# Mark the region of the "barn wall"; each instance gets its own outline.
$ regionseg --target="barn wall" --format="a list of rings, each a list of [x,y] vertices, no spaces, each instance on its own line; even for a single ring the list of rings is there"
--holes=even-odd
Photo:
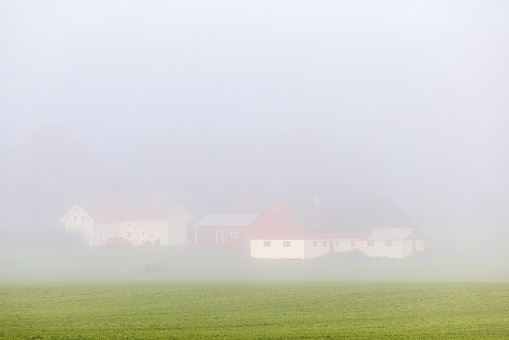
[[[355,239],[341,239],[335,241],[335,245],[334,252],[339,253],[343,252],[347,252],[357,248],[356,245],[358,241]],[[352,241],[354,241],[354,245],[352,247]]]
[[[386,245],[386,240],[374,240],[374,246],[369,246],[367,241],[359,242],[358,248],[369,256],[372,257],[402,258],[408,256],[412,254],[412,240],[396,240],[392,241],[392,246]]]
[[[326,255],[326,254],[330,253],[330,249],[329,240],[305,240],[305,258],[314,258]]]
[[[251,257],[256,258],[279,259],[305,259],[305,246],[303,240],[250,240]],[[270,247],[263,246],[265,241],[270,241]],[[284,247],[284,242],[290,242],[290,247]]]
[[[195,226],[195,245],[198,246],[215,246],[216,244],[216,229],[211,227],[205,227]]]
[[[247,227],[237,227],[233,226],[229,227],[196,226],[195,229],[195,244],[198,246],[223,246],[235,248],[249,248],[249,231]],[[238,236],[236,237],[231,233],[237,233]]]

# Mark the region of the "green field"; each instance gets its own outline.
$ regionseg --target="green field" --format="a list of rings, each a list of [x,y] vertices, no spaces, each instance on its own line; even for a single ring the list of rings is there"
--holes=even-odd
[[[281,282],[245,283],[195,283],[126,285],[120,284],[86,285],[2,286],[0,290],[0,321],[2,338],[40,339],[57,338],[115,339],[194,338],[248,338],[273,339],[362,337],[375,338],[487,338],[500,339],[509,338],[509,284],[467,283],[351,283],[315,282],[297,283]]]
[[[509,282],[509,248],[489,249],[483,250],[431,251],[419,257],[399,260],[351,258],[325,258],[309,260],[267,260],[250,258],[249,251],[224,248],[164,247],[137,247],[119,248],[97,247],[84,247],[80,248],[0,249],[0,284],[27,283],[77,283],[90,282],[97,283],[117,281],[127,282],[230,281],[251,281],[255,280],[286,281],[388,281],[424,281]]]
[[[507,251],[488,250],[484,251],[429,252],[421,257],[402,260],[383,260],[328,258],[313,260],[252,260],[247,252],[230,249],[168,247],[132,247],[128,248],[82,248],[0,249],[0,339],[81,339],[256,338],[260,339],[333,338],[478,338],[509,339],[509,271]]]

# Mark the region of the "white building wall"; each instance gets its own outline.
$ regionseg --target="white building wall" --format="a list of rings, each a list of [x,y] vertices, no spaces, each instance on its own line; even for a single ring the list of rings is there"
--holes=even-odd
[[[392,245],[388,245],[385,240],[377,240],[373,241],[373,245],[369,245],[369,241],[359,242],[358,248],[369,256],[372,257],[400,258],[406,257],[412,254],[412,240],[396,240],[392,241]]]
[[[251,247],[251,256],[255,258],[296,258],[307,259],[319,257],[329,254],[331,250],[331,242],[333,242],[333,252],[346,252],[354,249],[358,249],[371,257],[390,258],[403,258],[412,255],[413,249],[412,240],[394,240],[391,245],[384,240],[373,241],[373,246],[367,241],[358,241],[353,239],[343,240],[323,240],[290,240],[292,246],[288,247],[283,246],[283,240],[251,240],[250,249]],[[415,251],[425,251],[425,240],[415,241]],[[270,241],[270,247],[264,247],[264,241]],[[355,241],[354,245],[351,241]]]
[[[309,259],[324,256],[331,252],[345,252],[356,248],[356,244],[352,246],[352,239],[344,240],[335,240],[321,239],[319,240],[288,240],[292,243],[290,247],[284,247],[283,240],[251,240],[250,244],[251,256],[255,258],[296,258]],[[271,247],[264,247],[264,241],[271,241]]]
[[[278,259],[305,259],[305,246],[303,240],[251,240],[250,243],[251,257],[255,258]],[[289,246],[285,246],[285,242],[290,242]],[[268,245],[264,242],[270,242],[270,246],[265,246]]]
[[[186,213],[179,207],[174,213],[167,222],[164,233],[164,239],[162,245],[185,245],[188,240],[188,217]]]
[[[94,246],[101,246],[106,245],[108,238],[116,236],[122,236],[119,231],[118,223],[94,223]]]
[[[132,221],[124,220],[126,221],[110,222],[98,222],[94,224],[94,244],[92,245],[99,246],[106,245],[107,240],[111,237],[124,237],[133,245],[141,245],[146,243],[157,244],[159,239],[159,244],[163,244],[164,240],[163,239],[165,222],[159,221]],[[141,235],[144,231],[145,236]]]
[[[326,255],[326,254],[330,253],[330,240],[325,240],[321,239],[323,240],[305,240],[305,258],[314,258]]]
[[[357,241],[354,239],[341,239],[335,241],[334,252],[347,252],[357,248],[356,243],[357,245]]]
[[[77,232],[82,235],[82,239],[85,246],[91,246],[95,245],[94,242],[95,234],[94,236],[93,222],[80,208],[76,207],[66,216],[66,218],[62,221],[65,226],[65,232]]]

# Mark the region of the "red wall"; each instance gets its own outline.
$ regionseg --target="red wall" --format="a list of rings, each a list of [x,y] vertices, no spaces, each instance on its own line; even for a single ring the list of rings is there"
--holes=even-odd
[[[197,226],[195,229],[195,242],[196,246],[222,246],[236,248],[249,248],[249,231],[248,227],[237,227],[233,226],[223,227]],[[231,238],[231,232],[238,232],[238,238]]]

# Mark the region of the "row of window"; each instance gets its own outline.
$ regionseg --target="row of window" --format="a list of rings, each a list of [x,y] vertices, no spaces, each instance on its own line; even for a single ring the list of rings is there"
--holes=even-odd
[[[291,241],[283,241],[283,247],[291,247]],[[264,247],[271,247],[271,241],[264,241]],[[323,241],[322,245],[324,246],[322,247],[327,247],[329,241]],[[313,247],[318,247],[318,241],[313,241]],[[355,240],[351,240],[351,246],[355,246]],[[335,241],[335,246],[338,247],[339,247],[339,241]]]
[[[323,241],[322,244],[323,247],[327,247],[329,243],[328,242],[330,241]],[[340,241],[336,240],[335,243],[335,247],[339,247],[340,245]],[[318,241],[313,241],[313,247],[318,247]],[[355,245],[355,240],[351,240],[351,246],[354,247]]]
[[[291,247],[291,241],[283,241],[283,247]],[[271,241],[264,241],[263,246],[266,247],[271,247]],[[386,240],[385,242],[385,246],[392,246],[392,240]],[[323,241],[322,244],[323,247],[327,247],[329,245],[329,241]],[[355,240],[351,240],[350,246],[355,247],[356,243],[356,241]],[[368,241],[367,244],[369,246],[375,246],[374,241]],[[313,241],[313,247],[318,247],[318,241]],[[339,241],[335,241],[335,246],[339,248]]]
[[[125,235],[124,233],[126,239],[132,239],[132,231],[125,231]],[[142,239],[146,237],[146,231],[142,231],[141,230],[140,235]],[[100,238],[102,239],[106,238],[106,236],[105,232],[100,232]],[[168,236],[172,237],[174,236],[174,232],[170,232],[170,235]],[[114,232],[114,236],[116,237],[118,236],[118,232]]]
[[[385,242],[385,246],[391,246],[393,245],[392,240],[386,240]],[[375,244],[375,242],[373,241],[368,241],[367,244],[369,246],[374,246]]]

